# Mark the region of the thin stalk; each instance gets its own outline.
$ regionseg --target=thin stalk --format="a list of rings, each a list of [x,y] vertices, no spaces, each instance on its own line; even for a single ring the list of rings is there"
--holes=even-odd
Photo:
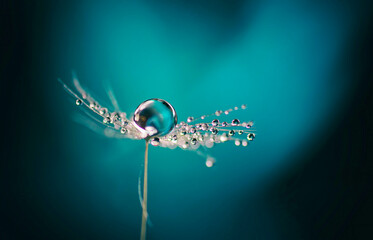
[[[143,190],[143,197],[142,210],[143,208],[142,215],[141,236],[140,240],[145,240],[146,238],[147,216],[148,218],[147,207],[147,181],[148,175],[147,177],[148,161],[148,148],[149,142],[150,141],[146,140],[145,149],[144,169],[144,173]]]

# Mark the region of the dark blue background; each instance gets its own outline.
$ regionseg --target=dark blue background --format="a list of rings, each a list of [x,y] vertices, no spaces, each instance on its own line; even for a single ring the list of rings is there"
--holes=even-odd
[[[192,152],[151,147],[149,169],[149,212],[153,226],[148,229],[148,239],[366,239],[372,236],[372,133],[372,52],[373,7],[369,1],[258,1],[82,1],[26,2],[9,1],[1,4],[1,88],[3,124],[0,179],[2,185],[0,239],[139,239],[141,210],[137,193],[137,179],[143,159],[144,142],[109,139],[96,134],[74,120],[78,109],[56,81],[58,77],[69,83],[72,69],[76,71],[82,83],[99,97],[105,99],[104,81],[110,82],[123,109],[130,114],[142,100],[154,97],[164,98],[174,106],[181,120],[185,120],[190,115],[196,116],[246,103],[248,109],[228,117],[255,121],[258,136],[246,149],[227,142],[210,150],[218,162],[214,168],[204,168],[204,159]]]

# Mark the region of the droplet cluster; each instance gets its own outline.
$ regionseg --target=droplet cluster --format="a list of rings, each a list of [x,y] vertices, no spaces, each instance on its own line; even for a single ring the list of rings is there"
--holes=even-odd
[[[140,131],[133,118],[133,115],[128,116],[125,112],[120,111],[118,108],[110,112],[110,108],[101,106],[88,92],[81,87],[77,79],[74,79],[74,84],[76,91],[74,91],[65,84],[61,82],[67,92],[75,98],[75,104],[81,108],[88,109],[87,114],[93,118],[98,123],[104,126],[106,136],[111,137],[137,139],[150,139],[151,145],[173,149],[178,147],[187,150],[193,150],[200,154],[200,149],[211,148],[220,143],[228,142],[232,142],[237,146],[247,147],[249,142],[255,140],[255,129],[253,129],[254,121],[242,122],[238,118],[234,118],[229,121],[220,121],[219,118],[230,114],[234,111],[247,109],[246,105],[225,110],[218,110],[211,114],[203,115],[199,117],[189,116],[186,120],[179,123],[165,135],[147,135]],[[208,155],[204,155],[207,157],[206,166],[210,167],[214,165],[215,159]]]

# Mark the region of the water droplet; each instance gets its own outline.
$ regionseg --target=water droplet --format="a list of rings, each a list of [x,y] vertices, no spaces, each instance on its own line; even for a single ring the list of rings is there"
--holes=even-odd
[[[246,128],[248,128],[248,129],[252,127],[254,123],[252,122],[254,121],[251,121],[247,123]]]
[[[187,132],[186,131],[184,127],[182,130],[181,128],[180,135],[184,136],[185,135],[186,135]]]
[[[126,120],[124,120],[122,124],[124,126],[126,126],[130,123]]]
[[[205,116],[201,116],[202,121],[204,118],[205,120]]]
[[[241,144],[240,140],[235,140],[235,145],[238,146]]]
[[[244,134],[243,133],[243,130],[239,130],[238,133],[240,135]]]
[[[120,132],[123,134],[127,133],[127,129],[123,127],[124,128],[121,128]]]
[[[175,126],[177,122],[177,117],[176,113],[174,109],[167,101],[160,99],[149,99],[140,104],[137,108],[134,114],[133,118],[135,125],[141,132],[146,134],[148,137],[153,136],[161,136],[165,135],[171,131]]]
[[[206,159],[206,163],[205,161],[206,166],[210,168],[211,167],[215,164],[215,159],[211,157],[209,157]]]
[[[191,127],[190,129],[190,133],[194,134],[195,132],[196,134],[196,128],[195,127]]]
[[[108,124],[106,123],[110,123],[110,118],[108,117],[104,117],[103,119],[103,123]]]
[[[216,135],[218,132],[219,131],[215,128],[213,126],[210,130],[213,135]]]
[[[229,114],[229,111],[227,110],[223,112],[227,115]]]
[[[191,141],[192,145],[196,145],[197,141],[196,137],[195,139],[194,137]]]
[[[223,122],[222,125],[224,127],[225,127],[229,124],[227,122]]]
[[[151,144],[154,146],[159,146],[160,142],[160,139],[157,137],[153,137],[155,138],[151,139]]]
[[[255,138],[255,134],[254,133],[250,133],[247,135],[247,139],[250,141],[251,141]]]
[[[228,133],[229,136],[234,136],[235,132],[234,130],[230,130]]]
[[[212,122],[212,126],[218,126],[219,122],[219,120],[218,119],[214,119]]]
[[[234,107],[234,110],[238,110],[238,107]]]
[[[105,108],[101,108],[99,111],[100,115],[105,115],[107,113],[107,109]]]
[[[237,119],[233,119],[235,120],[232,120],[232,126],[236,126],[241,122]]]
[[[187,122],[189,123],[193,121],[195,119],[192,117],[188,117]]]
[[[226,134],[227,133],[223,133],[220,137],[220,141],[223,142],[227,141],[228,139],[228,138]]]
[[[247,108],[246,104],[245,104],[241,105],[242,110],[243,109],[246,109]]]
[[[245,140],[242,140],[242,146],[246,147],[248,144],[249,143]]]
[[[76,105],[79,106],[82,104],[82,100],[78,99],[76,101]]]
[[[205,131],[208,129],[208,125],[205,123],[206,124],[202,124],[201,128],[204,132]]]

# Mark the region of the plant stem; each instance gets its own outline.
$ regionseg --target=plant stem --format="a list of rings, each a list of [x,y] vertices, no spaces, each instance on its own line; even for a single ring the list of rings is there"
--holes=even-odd
[[[148,175],[147,177],[148,161],[148,148],[149,142],[150,141],[146,140],[145,149],[144,169],[144,173],[143,192],[143,197],[142,210],[143,208],[142,215],[141,236],[140,240],[145,240],[146,238],[147,216],[148,218],[147,207],[147,181]]]

